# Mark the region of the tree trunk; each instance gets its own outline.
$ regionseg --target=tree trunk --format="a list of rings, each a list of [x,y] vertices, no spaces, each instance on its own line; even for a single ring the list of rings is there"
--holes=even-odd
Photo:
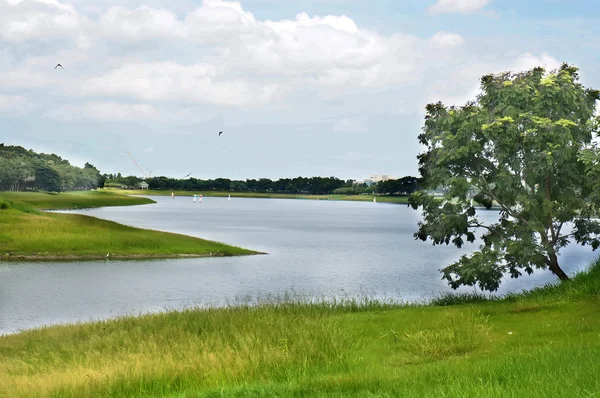
[[[548,263],[550,270],[561,280],[569,280],[569,278],[567,274],[561,269],[558,263],[558,259],[556,254],[552,251],[549,255],[550,260]]]

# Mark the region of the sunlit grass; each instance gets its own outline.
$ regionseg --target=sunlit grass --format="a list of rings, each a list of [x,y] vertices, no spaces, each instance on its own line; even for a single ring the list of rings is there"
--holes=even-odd
[[[0,192],[0,259],[45,258],[105,258],[108,252],[112,258],[199,256],[217,256],[251,254],[251,251],[219,243],[182,235],[140,229],[81,215],[48,213],[40,209],[67,209],[155,203],[149,199],[104,192],[90,192],[53,194]]]
[[[97,191],[87,191],[55,193],[35,192],[14,192],[0,191],[0,201],[11,203],[17,208],[54,209],[70,209],[133,205],[150,204],[155,202],[150,199],[123,195],[115,192]]]
[[[292,299],[172,312],[77,325],[50,327],[0,338],[0,390],[14,396],[109,397],[283,396],[462,397],[547,397],[593,396],[600,394],[600,316],[600,265],[596,264],[591,270],[566,283],[503,299],[455,305],[413,305],[386,303],[370,300],[356,300],[304,302]]]

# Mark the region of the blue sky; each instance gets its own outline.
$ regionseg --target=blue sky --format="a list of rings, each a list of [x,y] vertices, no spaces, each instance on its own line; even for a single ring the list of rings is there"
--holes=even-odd
[[[0,0],[0,142],[56,153],[80,165],[89,160],[103,171],[141,175],[124,151],[129,151],[155,175],[182,177],[191,172],[198,178],[275,178],[313,175],[364,178],[371,174],[417,175],[418,141],[425,103],[440,100],[449,104],[460,104],[476,95],[479,77],[486,73],[528,69],[541,64],[553,69],[564,61],[580,66],[583,84],[600,88],[600,1],[518,0],[286,0],[206,1],[126,0]],[[60,61],[66,69],[52,69]]]

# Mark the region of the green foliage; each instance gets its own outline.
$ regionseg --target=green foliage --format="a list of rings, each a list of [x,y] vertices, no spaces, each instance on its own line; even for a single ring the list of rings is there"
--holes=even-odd
[[[44,190],[50,192],[61,192],[61,178],[58,172],[52,168],[47,166],[40,166],[35,169],[35,185],[36,189]]]
[[[375,188],[371,187],[362,187],[358,185],[350,187],[344,187],[335,189],[333,192],[334,195],[352,195],[371,194]]]
[[[27,150],[19,146],[0,146],[0,190],[21,191],[27,190],[42,189],[55,192],[59,192],[63,190],[83,190],[97,187],[102,176],[94,166],[88,163],[82,168],[73,166],[66,160],[55,154],[36,153],[32,150]],[[36,182],[36,177],[42,179]],[[58,174],[58,179],[54,173]]]
[[[343,181],[336,177],[309,177],[284,178],[277,180],[272,180],[267,178],[240,180],[233,180],[222,178],[204,180],[193,178],[184,179],[170,178],[162,175],[144,179],[149,185],[149,189],[159,191],[163,190],[176,191],[202,191],[206,192],[215,191],[248,192],[266,194],[324,195],[334,194],[339,195],[354,195],[374,192],[377,187],[364,184],[356,184],[353,180]],[[104,187],[117,187],[125,189],[137,189],[142,179],[135,176],[123,176],[119,174],[107,174],[102,181]],[[389,184],[390,189],[382,191],[382,193],[399,194],[409,194],[418,188],[415,177],[404,177],[397,183]]]
[[[483,290],[496,291],[503,275],[507,273],[514,278],[537,269],[548,269],[562,280],[569,279],[558,264],[558,253],[572,238],[578,243],[591,245],[594,250],[600,246],[600,224],[594,218],[600,208],[600,151],[592,140],[599,132],[598,118],[593,115],[600,92],[582,86],[578,81],[577,68],[565,65],[547,74],[541,67],[519,74],[506,73],[484,76],[481,80],[482,92],[476,100],[461,107],[447,107],[441,103],[427,105],[423,132],[418,139],[428,149],[418,156],[424,191],[414,192],[409,201],[414,209],[422,208],[424,218],[415,234],[416,238],[425,241],[429,239],[435,244],[453,244],[460,248],[465,241],[474,242],[477,229],[484,230],[480,250],[443,269],[443,276],[454,289],[462,285],[478,286]],[[500,206],[498,222],[489,225],[481,222],[475,209],[475,203],[490,208],[495,203]],[[437,202],[428,192],[446,186],[443,200]],[[576,226],[571,233],[567,224],[571,222]],[[477,193],[471,196],[474,187]]]
[[[419,183],[416,177],[407,176],[399,179],[382,181],[378,183],[376,188],[378,193],[384,194],[399,195],[409,195],[413,193],[419,189]]]

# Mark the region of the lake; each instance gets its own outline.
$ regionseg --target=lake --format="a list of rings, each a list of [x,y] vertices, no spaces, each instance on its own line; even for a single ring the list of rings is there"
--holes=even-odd
[[[380,298],[393,298],[405,300],[423,300],[451,291],[438,270],[478,246],[473,243],[460,250],[452,246],[433,246],[428,242],[417,241],[412,237],[421,214],[404,205],[364,202],[320,201],[278,199],[204,198],[203,203],[194,203],[190,197],[152,197],[157,204],[128,207],[113,207],[76,211],[79,213],[138,227],[186,234],[268,253],[264,255],[236,257],[163,260],[60,262],[0,263],[0,334],[51,324],[84,321],[198,305],[220,305],[246,299],[289,293],[300,295],[334,297],[369,295]],[[570,245],[561,253],[561,263],[568,273],[585,268],[596,256],[589,247]],[[506,277],[498,294],[528,289],[556,280],[549,272],[539,272],[516,280]],[[498,218],[497,211],[483,211],[484,219]],[[473,287],[459,290],[473,292]]]

